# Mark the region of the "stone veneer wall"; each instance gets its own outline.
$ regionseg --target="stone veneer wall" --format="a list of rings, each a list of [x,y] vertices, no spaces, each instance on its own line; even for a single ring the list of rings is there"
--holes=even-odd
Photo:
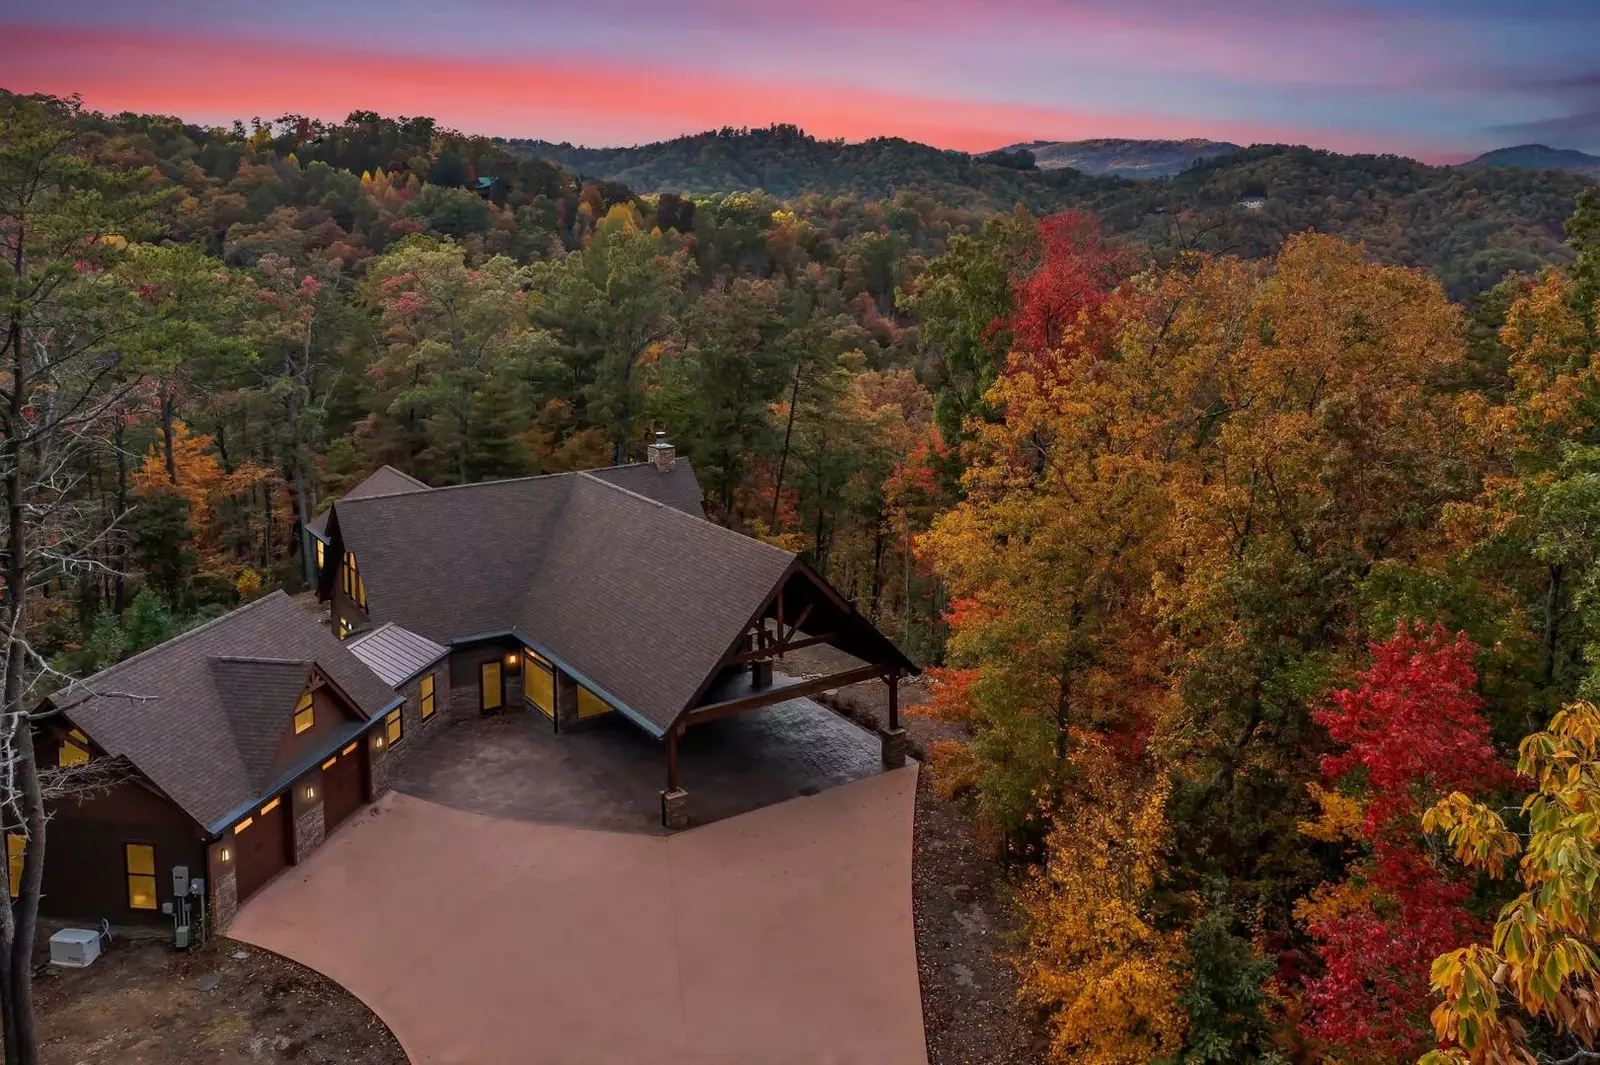
[[[322,769],[315,767],[296,781],[289,793],[293,838],[292,860],[296,865],[305,860],[324,840],[326,833],[324,815]]]
[[[238,908],[235,850],[231,831],[221,839],[210,844],[207,849],[207,878],[210,894],[210,925],[212,933],[223,933],[230,926]],[[225,850],[229,855],[225,861],[221,856]]]

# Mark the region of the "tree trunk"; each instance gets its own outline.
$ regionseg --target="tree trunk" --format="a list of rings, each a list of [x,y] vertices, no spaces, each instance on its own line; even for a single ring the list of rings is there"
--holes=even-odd
[[[314,586],[316,581],[315,566],[315,550],[309,524],[311,517],[306,481],[303,468],[300,462],[297,449],[296,458],[292,473],[292,479],[295,502],[297,508],[299,533],[298,540],[302,557],[303,568],[308,586]]]
[[[176,487],[178,483],[176,470],[174,433],[175,399],[170,386],[163,389],[161,400],[161,416],[165,464],[170,485]]]
[[[1555,563],[1548,567],[1548,583],[1544,615],[1543,638],[1545,657],[1543,672],[1543,686],[1547,688],[1553,683],[1556,660],[1556,652],[1561,621],[1560,604],[1563,576],[1563,564]]]
[[[774,484],[774,496],[768,533],[776,535],[782,488],[796,415],[798,393],[800,389],[803,365],[797,362],[783,443],[780,453],[780,460]]]
[[[128,474],[125,444],[125,426],[119,413],[115,420],[113,437],[116,454],[117,468],[116,492],[113,511],[113,520],[116,530],[111,538],[112,566],[114,574],[113,596],[114,600],[114,612],[120,621],[125,611],[126,583],[127,530],[122,525],[128,509],[127,500]]]

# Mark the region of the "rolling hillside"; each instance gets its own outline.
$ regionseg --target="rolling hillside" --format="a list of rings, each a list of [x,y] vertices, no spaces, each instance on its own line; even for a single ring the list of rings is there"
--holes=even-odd
[[[1033,154],[1037,168],[1044,170],[1071,168],[1086,174],[1148,179],[1170,177],[1183,171],[1197,162],[1240,150],[1240,145],[1194,138],[1185,140],[1098,139],[1066,142],[1038,141],[1010,146],[1003,150],[1012,152],[1025,150]]]

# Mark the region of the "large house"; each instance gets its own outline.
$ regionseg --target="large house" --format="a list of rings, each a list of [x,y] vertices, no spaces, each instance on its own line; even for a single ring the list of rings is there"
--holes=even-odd
[[[889,722],[881,737],[885,765],[903,764],[906,740],[898,722],[896,684],[918,668],[800,557],[704,520],[693,472],[659,435],[646,464],[433,489],[386,466],[340,499],[313,524],[325,617],[280,591],[145,652],[59,693],[34,745],[42,766],[94,764],[95,790],[55,803],[50,824],[43,913],[124,923],[154,917],[173,897],[175,868],[206,879],[213,924],[224,928],[238,904],[285,867],[303,859],[359,807],[385,792],[396,761],[451,716],[519,710],[542,715],[557,733],[603,715],[620,715],[663,743],[662,821],[672,829],[689,824],[689,796],[678,776],[677,740],[698,723],[876,677],[889,683]],[[795,682],[775,675],[772,663],[785,652],[816,644],[836,646],[862,663],[840,673]],[[11,839],[14,867],[24,843]]]

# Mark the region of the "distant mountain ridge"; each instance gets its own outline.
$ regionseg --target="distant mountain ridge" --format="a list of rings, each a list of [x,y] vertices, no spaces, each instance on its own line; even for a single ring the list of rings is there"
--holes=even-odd
[[[1054,141],[1042,140],[1008,146],[1006,152],[1028,151],[1033,155],[1037,167],[1045,170],[1071,168],[1090,175],[1103,175],[1139,179],[1170,178],[1198,162],[1241,150],[1238,144],[1195,138],[1180,140],[1102,138],[1076,141]]]
[[[1460,165],[1464,169],[1478,169],[1496,166],[1535,170],[1562,170],[1600,179],[1600,157],[1572,149],[1554,149],[1538,143],[1494,150]]]

